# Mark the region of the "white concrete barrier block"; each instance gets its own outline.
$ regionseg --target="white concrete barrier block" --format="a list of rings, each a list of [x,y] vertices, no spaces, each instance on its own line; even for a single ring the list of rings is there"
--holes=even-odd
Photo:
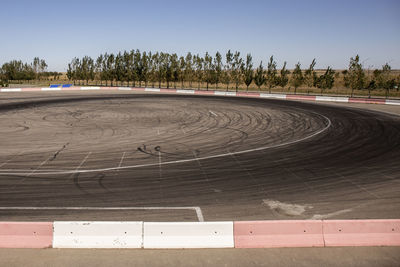
[[[394,105],[400,105],[400,100],[387,100],[389,99],[385,100],[385,104]]]
[[[225,96],[225,93],[227,92],[218,91],[214,91],[214,95]]]
[[[131,88],[129,87],[118,87],[118,90],[131,90]]]
[[[286,99],[286,95],[284,94],[274,94],[264,93],[260,93],[260,97],[265,98],[273,98],[282,99]]]
[[[61,88],[60,87],[54,88],[46,87],[48,88],[41,88],[41,91],[61,91]]]
[[[218,91],[214,91],[215,96],[216,95],[223,96],[236,96],[236,92],[230,92]]]
[[[20,92],[22,91],[21,88],[4,88],[0,89],[1,92]]]
[[[100,87],[92,87],[89,86],[85,87],[81,87],[81,90],[100,90]]]
[[[236,96],[236,92],[226,92],[226,96]]]
[[[144,232],[143,247],[146,248],[230,248],[234,247],[233,228],[233,222],[144,222]]]
[[[160,89],[158,88],[145,88],[145,91],[152,92],[160,92]]]
[[[54,222],[53,247],[56,248],[141,248],[143,243],[142,230],[143,232],[143,222]]]
[[[176,90],[177,93],[189,94],[193,94],[196,92],[193,90],[189,90],[185,89],[187,90],[181,89]]]
[[[337,102],[348,102],[348,97],[337,97],[321,96],[316,96],[316,101],[320,101]]]

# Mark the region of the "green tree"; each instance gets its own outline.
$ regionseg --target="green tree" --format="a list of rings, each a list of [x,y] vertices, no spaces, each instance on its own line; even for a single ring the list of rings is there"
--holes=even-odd
[[[171,55],[167,54],[165,54],[164,61],[165,76],[167,85],[167,90],[169,87],[170,83],[173,79],[173,68],[171,59]]]
[[[232,50],[228,50],[227,54],[226,52],[226,57],[225,61],[224,70],[222,73],[222,77],[221,78],[222,82],[226,85],[226,91],[228,91],[230,82],[231,82],[231,77],[233,62],[233,55],[231,51]]]
[[[269,89],[269,93],[271,93],[271,89],[277,85],[277,69],[276,71],[277,64],[274,60],[273,56],[271,56],[269,62],[268,62],[266,79],[266,83]]]
[[[391,67],[387,62],[386,64],[382,66],[382,70],[379,71],[379,74],[377,78],[377,83],[378,87],[384,89],[386,98],[388,98],[390,91],[390,89],[393,89],[395,85],[395,79],[391,78]]]
[[[280,71],[280,76],[278,78],[278,84],[282,89],[287,85],[289,80],[288,76],[290,73],[290,71],[286,69],[286,65],[287,65],[286,61],[285,61],[281,70]]]
[[[185,81],[189,82],[189,88],[192,88],[193,74],[193,57],[191,53],[189,52],[188,52],[185,58],[184,71],[184,77]]]
[[[205,77],[206,87],[207,91],[209,88],[209,84],[211,83],[212,85],[214,73],[213,60],[212,56],[209,55],[207,51],[204,58],[204,67]]]
[[[218,52],[217,52],[214,59],[214,64],[215,76],[214,80],[215,84],[215,88],[216,90],[219,82],[220,82],[222,75],[222,57],[220,53]]]
[[[293,71],[291,79],[291,83],[292,85],[295,89],[294,93],[296,94],[297,90],[297,88],[301,86],[303,83],[304,79],[301,68],[301,64],[299,62],[295,65],[295,69]]]
[[[176,53],[175,53],[170,56],[171,65],[172,75],[172,79],[174,83],[174,87],[176,90],[176,84],[179,80],[179,75],[180,71],[179,66],[178,57]]]
[[[254,75],[253,68],[252,58],[251,54],[247,54],[246,59],[246,63],[243,69],[243,70],[244,81],[246,86],[246,90],[247,92],[250,85],[253,80]]]
[[[305,71],[304,76],[304,84],[309,88],[311,88],[315,86],[317,82],[318,78],[314,69],[316,62],[315,58],[314,58],[308,69]]]
[[[266,82],[265,72],[263,68],[262,61],[261,61],[259,66],[256,70],[255,76],[254,77],[254,81],[260,91],[261,86]]]
[[[179,59],[179,70],[181,85],[182,90],[184,87],[185,76],[186,62],[184,57],[182,55]]]
[[[195,62],[196,70],[196,77],[198,85],[198,89],[200,89],[200,85],[203,80],[204,74],[203,68],[204,66],[204,58],[200,57],[202,56],[197,55],[196,58]]]
[[[141,80],[144,82],[144,86],[147,87],[148,82],[149,78],[149,58],[148,54],[144,51],[142,54],[140,64],[139,63],[141,71],[140,74],[141,74],[140,79]]]
[[[349,67],[347,75],[347,82],[351,89],[351,96],[352,98],[354,94],[354,90],[360,90],[364,88],[366,79],[364,70],[360,61],[359,55],[356,55],[356,57],[350,59]]]
[[[103,61],[104,59],[102,54],[100,54],[97,58],[96,60],[95,69],[96,74],[100,80],[100,85],[102,85],[103,78],[102,74],[103,70],[102,71]],[[70,80],[70,75],[68,75],[68,74],[70,71],[69,67],[68,69],[67,75]]]
[[[242,80],[242,74],[241,70],[243,69],[243,64],[244,66],[243,60],[240,56],[240,52],[236,51],[234,54],[233,58],[232,69],[231,73],[233,81],[234,81],[235,85],[236,92],[238,91],[238,87]]]
[[[380,70],[376,69],[373,72],[372,78],[368,83],[367,87],[368,93],[368,98],[371,98],[371,91],[376,90],[377,88],[377,81],[379,78],[380,74]]]
[[[319,77],[316,80],[316,84],[319,89],[321,89],[321,94],[322,94],[324,90],[333,88],[334,83],[334,79],[335,71],[333,70],[328,66],[324,74],[323,74]]]

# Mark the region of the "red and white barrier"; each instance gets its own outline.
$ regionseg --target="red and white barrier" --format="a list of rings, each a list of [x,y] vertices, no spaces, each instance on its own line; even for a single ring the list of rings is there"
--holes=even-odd
[[[59,248],[234,248],[306,247],[357,246],[400,246],[400,219],[391,219],[387,220],[297,220],[214,222],[64,222],[0,222],[0,248],[46,248],[50,247]]]
[[[49,91],[60,91],[83,90],[113,90],[136,91],[154,92],[169,93],[188,94],[207,95],[239,97],[262,98],[284,99],[291,100],[301,100],[312,101],[333,102],[354,103],[375,104],[400,105],[400,100],[394,100],[371,98],[359,98],[328,96],[299,95],[295,94],[275,94],[252,92],[241,92],[205,90],[181,89],[151,88],[116,87],[81,86],[83,87],[73,87],[61,88],[62,87],[53,88],[1,88],[0,92],[20,92]]]

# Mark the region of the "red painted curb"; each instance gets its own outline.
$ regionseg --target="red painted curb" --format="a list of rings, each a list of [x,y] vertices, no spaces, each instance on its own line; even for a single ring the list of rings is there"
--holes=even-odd
[[[327,221],[323,221],[324,235],[326,246],[400,246],[400,220],[331,220]]]
[[[284,247],[323,247],[324,245],[322,223],[320,220],[315,221],[295,220],[284,220],[280,221],[242,221],[234,222],[234,232],[235,248],[261,248]]]
[[[52,246],[53,236],[53,222],[0,222],[0,248],[47,248]]]
[[[236,94],[237,96],[252,97],[259,97],[260,95],[260,93],[244,92],[237,92]]]
[[[175,89],[168,89],[162,88],[161,87],[160,92],[169,93],[176,93],[177,90]]]
[[[21,88],[21,91],[41,91],[41,88]]]

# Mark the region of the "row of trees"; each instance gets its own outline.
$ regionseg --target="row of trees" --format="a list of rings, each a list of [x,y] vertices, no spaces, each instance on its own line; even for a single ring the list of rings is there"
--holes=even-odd
[[[7,85],[9,81],[24,81],[39,80],[43,78],[47,78],[50,76],[54,76],[56,79],[62,74],[57,72],[48,72],[47,69],[48,66],[45,60],[35,57],[31,63],[25,63],[20,60],[13,60],[9,62],[3,64],[0,70],[0,84],[3,86]]]
[[[346,87],[351,88],[351,94],[352,96],[355,90],[359,90],[364,89],[368,90],[369,98],[371,95],[371,91],[379,88],[384,89],[387,97],[388,97],[390,90],[396,88],[398,91],[400,86],[400,80],[398,76],[396,80],[391,74],[391,66],[387,63],[381,67],[383,69],[376,69],[373,71],[373,75],[369,75],[369,70],[365,71],[361,63],[358,55],[355,57],[350,59],[349,69],[342,71],[344,78],[344,83]]]
[[[245,84],[247,90],[253,82],[260,89],[265,85],[270,91],[275,87],[284,87],[289,86],[294,88],[295,93],[299,87],[305,86],[309,88],[319,88],[322,92],[333,87],[336,80],[342,73],[345,87],[351,88],[353,96],[354,90],[366,89],[370,91],[379,88],[387,89],[387,93],[396,86],[396,81],[390,74],[390,66],[386,63],[381,70],[375,70],[371,78],[363,68],[358,55],[350,60],[349,69],[337,74],[329,65],[323,73],[318,75],[315,69],[316,62],[315,58],[306,70],[302,70],[300,62],[296,64],[294,69],[290,72],[285,61],[281,70],[277,70],[277,63],[272,55],[264,68],[263,61],[254,69],[252,54],[248,54],[242,59],[240,52],[234,52],[229,51],[223,56],[218,52],[213,56],[206,52],[204,56],[194,55],[190,52],[183,56],[161,52],[154,53],[136,50],[132,50],[113,54],[102,54],[95,59],[86,56],[81,59],[75,57],[68,66],[67,76],[71,80],[83,80],[87,82],[99,79],[100,84],[107,84],[124,83],[142,86],[148,86],[149,82],[154,87],[156,82],[160,88],[162,83],[165,83],[167,88],[181,86],[183,89],[185,82],[191,88],[195,86],[199,88],[204,84],[207,89],[212,85],[225,84],[227,91],[231,84],[237,91],[241,84]]]
[[[67,77],[71,80],[83,80],[87,83],[91,80],[98,79],[102,83],[114,85],[114,82],[125,82],[133,85],[146,86],[150,83],[154,86],[156,82],[160,88],[162,83],[166,83],[167,89],[173,84],[175,89],[179,83],[184,87],[184,82],[188,83],[189,87],[193,87],[193,83],[197,83],[198,88],[205,83],[207,89],[212,85],[224,84],[227,90],[232,83],[237,91],[239,84],[245,83],[247,90],[253,82],[259,89],[265,84],[270,90],[276,86],[285,87],[289,84],[293,86],[295,90],[306,82],[308,86],[315,86],[322,90],[332,88],[334,81],[334,72],[329,66],[323,75],[318,76],[314,69],[316,63],[315,58],[304,74],[300,67],[300,63],[297,64],[289,80],[290,72],[285,61],[278,75],[277,64],[272,55],[265,70],[262,62],[254,70],[252,56],[248,53],[244,61],[239,52],[226,52],[224,61],[221,54],[217,52],[214,57],[207,53],[203,56],[193,55],[189,52],[185,57],[167,53],[160,52],[154,53],[134,50],[121,52],[117,54],[102,54],[95,60],[87,56],[80,59],[75,57],[68,65]]]
[[[400,78],[395,79],[391,72],[391,67],[386,63],[382,68],[371,71],[364,69],[358,55],[350,59],[349,68],[341,72],[335,72],[330,66],[323,72],[315,70],[316,60],[313,60],[307,69],[302,69],[301,64],[297,63],[292,71],[288,71],[286,61],[280,70],[277,69],[277,63],[272,55],[265,67],[261,61],[256,68],[250,53],[243,58],[239,52],[233,52],[229,51],[223,55],[218,52],[213,56],[206,52],[204,56],[188,53],[184,56],[160,52],[155,53],[136,50],[132,50],[113,54],[103,54],[94,59],[90,57],[74,58],[68,65],[67,76],[69,80],[90,82],[95,80],[102,85],[126,84],[136,86],[157,86],[166,85],[167,88],[174,87],[196,87],[200,89],[204,84],[208,90],[211,85],[217,86],[223,84],[227,91],[231,85],[237,90],[243,83],[247,89],[253,84],[260,90],[264,87],[271,91],[274,87],[293,88],[296,94],[298,87],[318,88],[322,91],[332,88],[341,75],[344,86],[351,89],[351,95],[356,90],[368,90],[370,96],[373,89],[385,89],[387,97],[390,90],[399,86]],[[52,76],[56,79],[62,74],[57,72],[48,72],[45,60],[36,57],[30,64],[14,60],[3,64],[0,70],[0,85],[5,86],[9,81],[30,80],[45,78]]]

